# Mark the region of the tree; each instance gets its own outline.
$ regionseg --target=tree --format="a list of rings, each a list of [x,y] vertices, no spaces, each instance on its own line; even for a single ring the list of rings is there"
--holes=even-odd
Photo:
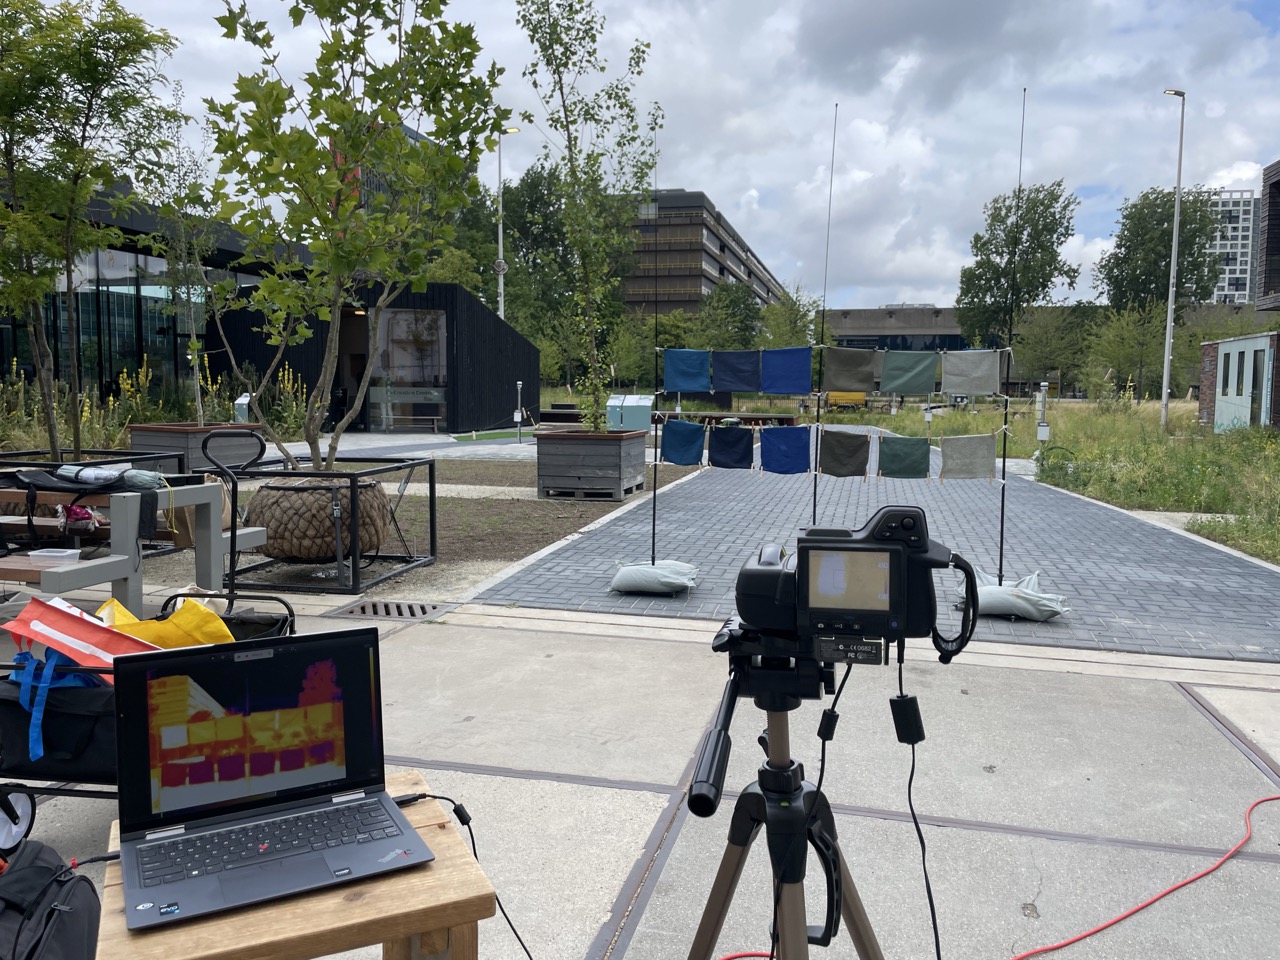
[[[128,203],[127,191],[104,192],[161,161],[168,145],[161,136],[175,115],[159,98],[158,90],[166,84],[159,65],[176,45],[168,33],[154,29],[113,0],[74,4],[64,2],[50,8],[20,0],[6,10],[5,36],[18,40],[4,52],[0,96],[6,103],[0,133],[5,159],[6,237],[17,278],[6,283],[10,305],[26,300],[15,312],[27,317],[34,356],[50,422],[54,417],[51,352],[44,340],[42,303],[50,273],[49,257],[56,244],[63,276],[73,457],[80,457],[81,335],[75,287],[75,261],[85,253],[119,242],[120,232],[99,226],[93,218],[94,203]],[[59,456],[57,429],[50,423],[51,456]]]
[[[1112,250],[1099,259],[1095,272],[1095,285],[1109,305],[1118,310],[1136,308],[1152,316],[1163,316],[1169,289],[1174,191],[1151,187],[1133,200],[1126,199],[1121,209]],[[1178,297],[1200,302],[1211,301],[1220,271],[1219,255],[1210,248],[1219,231],[1218,215],[1211,206],[1212,192],[1199,188],[1183,191],[1179,222]]]
[[[1149,392],[1146,381],[1150,371],[1161,369],[1164,340],[1164,326],[1150,323],[1148,313],[1137,307],[1120,309],[1108,308],[1089,343],[1090,365],[1097,371],[1108,371],[1100,377],[1117,389],[1131,384],[1134,397],[1140,401],[1145,400]]]
[[[1100,309],[1093,304],[1079,301],[1074,304],[1034,307],[1027,310],[1015,330],[1014,351],[1020,374],[1033,381],[1052,378],[1062,383],[1076,383],[1081,378],[1087,359],[1087,349]]]
[[[819,300],[806,292],[800,283],[795,283],[789,291],[784,291],[780,300],[764,305],[760,315],[760,327],[756,345],[763,349],[810,345],[815,343],[819,332],[816,326],[821,307]]]
[[[591,0],[517,0],[517,21],[534,46],[534,58],[523,71],[542,103],[545,124],[560,142],[544,146],[544,162],[555,167],[561,183],[562,219],[573,296],[568,316],[579,337],[581,358],[584,364],[583,422],[592,433],[606,430],[607,373],[603,349],[607,341],[606,309],[620,281],[619,264],[634,251],[634,214],[641,197],[648,195],[648,183],[656,158],[655,134],[662,116],[655,104],[643,125],[631,93],[647,58],[648,44],[637,41],[631,49],[623,72],[593,88],[587,81],[606,76],[609,65],[599,52],[605,21]],[[524,114],[527,124],[536,123],[532,113]]]
[[[1051,303],[1053,291],[1061,284],[1072,290],[1081,269],[1064,261],[1060,251],[1073,232],[1073,217],[1080,200],[1073,194],[1066,194],[1062,179],[1050,183],[1017,188],[1012,194],[1001,194],[984,205],[985,230],[972,236],[971,249],[975,262],[961,269],[956,315],[963,334],[970,342],[987,343],[1000,339],[1030,305]]]
[[[424,287],[432,255],[450,239],[459,210],[476,192],[474,169],[483,149],[495,147],[498,130],[509,114],[493,107],[492,94],[500,72],[495,65],[477,75],[478,46],[472,26],[447,23],[439,0],[295,0],[289,8],[295,45],[319,37],[314,62],[299,88],[286,81],[276,68],[280,47],[264,21],[253,19],[244,0],[237,7],[227,0],[227,14],[217,18],[227,38],[243,40],[261,52],[261,70],[237,78],[232,101],[207,100],[223,182],[218,185],[242,199],[227,199],[222,212],[245,239],[245,261],[260,263],[264,274],[247,301],[262,317],[261,335],[278,350],[260,382],[268,383],[287,346],[315,336],[317,323],[327,323],[321,368],[311,388],[302,430],[314,464],[332,468],[340,438],[363,404],[376,363],[366,365],[347,413],[334,425],[326,453],[321,458],[320,439],[338,366],[340,321],[345,307],[363,307],[369,345],[376,350],[384,310],[402,291]],[[232,376],[248,387],[251,382],[232,357]],[[256,416],[263,421],[257,388],[250,401]],[[360,322],[353,308],[347,322]]]
[[[470,254],[455,247],[446,247],[440,253],[425,269],[426,282],[458,284],[479,297],[483,285],[476,261]]]
[[[619,327],[609,345],[616,382],[656,389],[655,374],[655,322],[657,326],[656,346],[662,350],[686,347],[685,335],[691,318],[682,310],[677,309],[667,314],[660,314],[656,317],[651,313],[636,311]],[[658,367],[662,363],[658,357]]]
[[[702,299],[697,316],[693,320],[687,338],[691,347],[699,349],[727,350],[734,349],[748,349],[755,345],[761,331],[761,305],[751,285],[737,283],[721,283]]]

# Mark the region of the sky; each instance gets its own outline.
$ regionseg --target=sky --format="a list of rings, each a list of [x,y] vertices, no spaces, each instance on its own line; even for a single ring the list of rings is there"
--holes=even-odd
[[[973,235],[984,227],[983,204],[1017,186],[1061,180],[1081,200],[1064,256],[1083,270],[1071,298],[1094,296],[1092,266],[1110,248],[1121,204],[1151,186],[1173,188],[1177,174],[1180,103],[1165,88],[1187,91],[1182,186],[1260,190],[1262,167],[1280,159],[1280,0],[700,0],[595,0],[607,20],[602,52],[619,69],[634,39],[652,44],[646,71],[634,90],[641,107],[655,101],[664,111],[656,185],[704,192],[781,283],[822,299],[831,310],[913,302],[952,306]],[[164,72],[183,83],[188,112],[199,114],[203,97],[227,98],[237,73],[257,69],[249,47],[224,39],[212,18],[225,8],[212,0],[122,0],[127,8],[174,35],[182,45]],[[496,101],[514,112],[541,110],[521,72],[533,54],[516,21],[515,0],[453,0],[445,17],[474,24],[484,60],[505,68]],[[540,155],[546,126],[516,122],[521,132],[503,138],[502,176],[510,182]],[[286,76],[298,77],[306,66],[306,34],[290,38],[280,64]],[[284,26],[284,0],[249,0],[251,10]],[[499,180],[495,155],[483,160],[478,175],[493,189]]]

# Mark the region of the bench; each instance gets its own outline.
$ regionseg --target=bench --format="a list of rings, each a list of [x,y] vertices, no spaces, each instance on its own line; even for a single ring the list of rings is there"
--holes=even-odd
[[[736,420],[744,426],[759,426],[778,425],[793,426],[799,424],[799,415],[795,413],[763,413],[753,412],[749,413],[721,412],[690,412],[678,413],[674,411],[656,411],[653,416],[653,422],[660,423],[666,419],[682,419],[702,423],[706,425],[717,425],[726,419]]]
[[[110,518],[108,556],[68,563],[59,559],[51,562],[20,555],[0,557],[0,579],[38,585],[41,591],[60,594],[110,582],[113,598],[141,617],[142,611],[141,551],[137,532],[141,515],[141,493],[131,492],[78,494],[68,492],[38,491],[35,498],[38,505],[83,505],[107,513]],[[198,587],[215,591],[222,590],[223,561],[230,545],[221,528],[223,486],[219,483],[182,484],[157,491],[158,506],[163,509],[193,506],[195,510],[195,576]],[[26,489],[0,488],[0,503],[27,505]],[[242,544],[238,533],[237,548],[247,548],[256,537],[251,535]]]

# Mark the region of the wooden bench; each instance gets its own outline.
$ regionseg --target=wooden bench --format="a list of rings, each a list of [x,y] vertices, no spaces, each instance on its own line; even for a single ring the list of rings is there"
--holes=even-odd
[[[793,426],[799,424],[799,415],[795,413],[771,413],[701,412],[703,411],[678,413],[674,411],[655,411],[652,422],[659,423],[666,419],[682,419],[709,425],[717,425],[727,419],[739,421],[743,426],[756,426],[779,425]]]

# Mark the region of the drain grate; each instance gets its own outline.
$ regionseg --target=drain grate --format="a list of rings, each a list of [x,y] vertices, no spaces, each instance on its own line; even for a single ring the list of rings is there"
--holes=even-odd
[[[332,612],[329,616],[375,619],[430,620],[447,611],[452,605],[421,602],[388,600],[365,599]]]

